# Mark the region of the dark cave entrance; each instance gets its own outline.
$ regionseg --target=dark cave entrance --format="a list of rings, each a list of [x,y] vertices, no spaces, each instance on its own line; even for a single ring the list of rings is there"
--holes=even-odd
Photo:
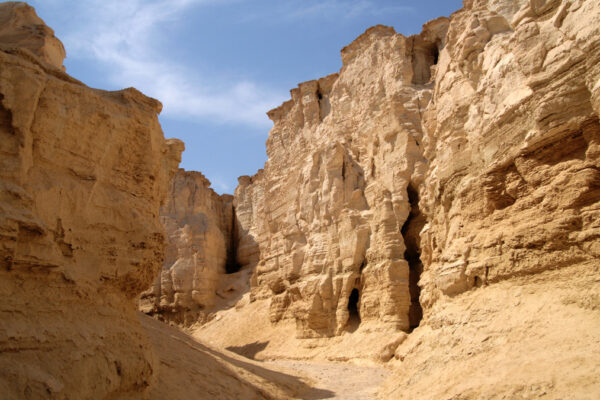
[[[237,261],[237,252],[239,241],[237,230],[236,217],[235,208],[232,207],[232,211],[230,231],[230,242],[227,249],[227,256],[226,260],[225,269],[226,274],[232,274],[237,272],[241,269],[242,265]]]
[[[437,65],[439,60],[439,50],[437,44],[436,45],[432,50],[433,64],[433,65]]]
[[[227,260],[225,268],[226,272],[226,274],[232,274],[238,272],[242,268],[241,264],[239,264],[235,258],[235,256],[231,255],[228,254]]]
[[[423,265],[420,258],[421,253],[420,242],[420,232],[425,223],[425,219],[419,208],[419,196],[417,191],[410,184],[407,189],[411,209],[408,217],[401,230],[404,240],[406,248],[404,256],[409,265],[409,288],[411,300],[411,305],[409,311],[409,322],[411,330],[419,326],[422,316],[422,309],[419,298],[421,289],[418,284],[423,269]]]
[[[349,314],[348,325],[349,330],[353,332],[357,329],[360,324],[360,316],[358,308],[358,304],[360,296],[359,290],[355,288],[351,291],[348,302],[348,310]]]
[[[412,83],[421,85],[426,84],[431,81],[431,67],[438,64],[441,45],[441,41],[430,42],[417,37],[412,37],[412,56],[413,76]]]

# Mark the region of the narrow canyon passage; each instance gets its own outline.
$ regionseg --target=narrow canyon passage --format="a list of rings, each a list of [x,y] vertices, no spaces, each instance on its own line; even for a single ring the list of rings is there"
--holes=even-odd
[[[235,207],[232,207],[231,212],[230,220],[230,225],[229,238],[225,239],[229,241],[227,248],[227,255],[225,269],[226,274],[233,274],[239,271],[242,266],[239,263],[237,259],[237,254],[239,242],[238,232],[236,226],[236,216]]]
[[[250,114],[282,100],[276,92],[287,74],[302,74],[304,63],[316,71],[314,41],[297,49],[283,36],[261,29],[260,41],[239,33],[240,21],[217,18],[216,9],[203,14],[222,28],[217,35],[194,34],[186,28],[214,29],[184,12],[199,1],[122,2],[101,19],[94,7],[71,7],[66,0],[35,1],[46,14],[44,3],[62,3],[66,11],[51,10],[74,37],[95,40],[73,50],[95,56],[84,72],[75,72],[79,62],[64,64],[66,49],[33,8],[18,0],[0,3],[0,399],[232,400],[339,399],[421,400],[462,399],[600,399],[600,41],[600,0],[464,0],[463,9],[425,23],[419,34],[404,36],[390,26],[374,25],[341,49],[341,70],[297,85],[283,103],[266,113],[272,124],[264,147],[253,148],[255,128],[266,127]],[[239,161],[268,156],[256,173],[239,177],[233,194],[218,194],[203,172],[182,169],[183,140],[165,138],[165,133],[182,134],[197,107],[211,109],[196,113],[199,119],[217,117],[224,120],[193,131],[185,161],[227,161],[220,167],[198,169],[225,174]],[[214,57],[201,45],[206,41],[219,52],[247,44],[268,50],[273,66],[290,66],[280,73],[266,73],[260,51],[233,52],[222,68],[204,68]],[[95,76],[108,61],[115,68],[105,81],[126,89],[110,91],[89,87],[72,76]],[[341,39],[322,18],[298,2],[303,27],[326,27],[326,36]],[[113,77],[158,83],[164,104]],[[171,39],[199,48],[180,48],[175,59],[165,52],[172,27],[185,29]],[[260,63],[256,82],[243,79],[243,56]],[[278,6],[262,14],[253,3],[239,12],[277,21]],[[212,91],[200,90],[220,78],[183,76],[221,71],[228,77]],[[88,32],[77,12],[85,10],[100,26]],[[183,53],[195,55],[189,69],[176,67]],[[330,15],[343,21],[352,1]],[[210,144],[219,144],[223,152],[202,156]],[[186,119],[163,127],[170,115]],[[215,189],[234,188],[217,178]],[[128,63],[146,73],[129,75]],[[274,24],[294,33],[287,21]],[[220,4],[224,16],[238,15]],[[308,13],[322,19],[311,26]],[[297,60],[283,63],[286,51]]]
[[[207,399],[215,398],[222,399],[302,399],[306,400],[327,399],[362,400],[376,399],[376,394],[391,372],[382,366],[360,365],[333,362],[285,359],[266,361],[260,361],[245,357],[235,352],[221,349],[183,332],[178,328],[164,324],[139,313],[139,318],[155,347],[160,366],[159,383],[154,385],[149,399],[182,398]]]

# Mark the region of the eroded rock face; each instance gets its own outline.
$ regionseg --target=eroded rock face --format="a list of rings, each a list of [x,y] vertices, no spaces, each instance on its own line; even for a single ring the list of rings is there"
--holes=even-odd
[[[439,50],[443,46],[448,20],[441,18],[428,24],[421,35],[407,38],[382,25],[371,28],[342,51],[343,67],[339,74],[301,84],[291,92],[293,98],[268,114],[275,124],[267,142],[268,161],[263,171],[251,178],[241,178],[234,200],[243,246],[238,258],[243,263],[257,263],[252,285],[254,298],[271,297],[271,321],[276,322],[284,318],[295,318],[300,338],[337,335],[360,324],[370,325],[375,329],[409,329],[411,325],[411,267],[405,256],[407,249],[401,232],[411,213],[410,192],[415,193],[423,179],[426,165],[420,149],[423,134],[420,117],[431,97],[432,84],[428,82]],[[415,217],[419,211],[414,198]],[[416,262],[412,274],[418,274]]]
[[[469,1],[461,11],[454,14],[448,31],[447,44],[440,54],[433,97],[424,115],[426,131],[424,147],[429,166],[421,191],[421,208],[426,215],[427,224],[421,235],[425,272],[421,281],[423,305],[428,308],[444,295],[452,296],[478,286],[490,284],[512,277],[533,274],[598,259],[600,255],[600,152],[599,96],[600,90],[600,8],[596,2],[584,1]]]
[[[112,92],[90,89],[62,72],[62,45],[29,7],[21,3],[2,3],[0,7],[0,151],[0,312],[0,391],[8,398],[44,398],[71,399],[140,397],[151,382],[156,367],[150,346],[136,318],[134,298],[153,281],[162,261],[164,245],[164,230],[159,220],[158,209],[167,189],[170,176],[177,168],[184,145],[176,140],[165,141],[157,117],[161,104],[133,89]]]
[[[406,38],[381,25],[370,29],[342,51],[343,67],[339,74],[302,84],[292,91],[292,99],[268,114],[275,123],[267,142],[268,162],[253,178],[243,177],[234,197],[243,246],[238,258],[245,264],[257,266],[252,283],[254,298],[271,298],[271,321],[294,317],[300,337],[332,336],[354,327],[359,322],[373,327],[410,330],[437,300],[506,279],[598,259],[600,186],[598,142],[600,7],[589,1],[554,1],[484,0],[467,2],[450,20],[443,18],[427,23],[420,35]]]
[[[188,325],[202,319],[215,304],[220,282],[228,269],[235,269],[235,265],[228,265],[232,257],[233,199],[231,195],[219,195],[210,188],[210,182],[199,172],[187,171],[180,169],[171,181],[166,202],[160,211],[161,221],[165,227],[168,241],[163,266],[151,289],[142,295],[140,308],[147,313],[158,314],[163,318]]]
[[[4,47],[17,47],[22,50],[29,51],[40,60],[64,71],[63,61],[66,56],[65,50],[61,42],[54,35],[54,31],[46,25],[36,14],[33,8],[23,2],[4,2],[0,14],[0,44]]]

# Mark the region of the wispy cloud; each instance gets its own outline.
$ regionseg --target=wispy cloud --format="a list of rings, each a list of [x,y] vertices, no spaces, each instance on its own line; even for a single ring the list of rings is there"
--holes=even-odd
[[[229,185],[222,177],[218,176],[217,177],[213,177],[211,180],[211,185],[215,191],[216,190],[219,193],[232,193],[234,188]]]
[[[159,99],[164,104],[163,115],[216,123],[232,123],[267,128],[270,124],[264,113],[284,100],[281,94],[263,84],[242,79],[232,82],[230,77],[214,75],[203,76],[202,71],[171,61],[162,51],[169,45],[161,35],[167,25],[172,25],[183,18],[192,7],[207,6],[220,6],[240,0],[90,0],[84,1],[62,0],[46,0],[71,9],[71,15],[76,15],[78,19],[69,21],[69,31],[62,39],[71,57],[86,59],[102,65],[110,81],[117,86],[134,86],[151,96]]]
[[[277,90],[266,83],[243,78],[243,71],[236,77],[216,72],[204,73],[201,65],[190,66],[169,56],[169,38],[164,33],[171,30],[200,7],[227,7],[245,5],[244,10],[255,9],[257,14],[247,13],[244,19],[253,23],[315,21],[327,19],[331,22],[342,20],[349,21],[365,15],[377,16],[387,14],[413,12],[412,8],[405,6],[383,6],[375,0],[297,0],[275,1],[243,0],[31,0],[33,4],[62,15],[61,39],[64,43],[69,57],[92,63],[100,67],[110,83],[116,87],[134,86],[147,94],[160,100],[164,104],[163,115],[197,122],[228,123],[266,130],[272,125],[264,113],[288,98],[287,90]]]
[[[306,18],[328,20],[346,21],[366,15],[379,16],[400,13],[415,13],[415,7],[398,5],[388,6],[381,6],[377,1],[369,0],[287,0],[279,3],[269,11],[265,13],[258,13],[247,15],[245,20],[252,20],[263,19],[267,16],[271,21],[284,22],[299,19]]]

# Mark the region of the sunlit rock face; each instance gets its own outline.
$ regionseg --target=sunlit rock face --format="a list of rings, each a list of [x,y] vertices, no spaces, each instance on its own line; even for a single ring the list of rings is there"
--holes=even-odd
[[[240,236],[245,243],[238,258],[243,263],[256,264],[252,287],[254,298],[271,297],[271,321],[276,322],[285,318],[296,319],[299,337],[336,336],[360,323],[376,329],[408,330],[419,318],[416,278],[421,267],[418,262],[418,240],[408,240],[402,235],[417,237],[419,229],[413,229],[420,222],[417,190],[423,182],[426,165],[421,149],[423,138],[421,116],[431,97],[433,85],[430,81],[439,50],[443,48],[448,19],[441,18],[426,25],[422,34],[408,38],[395,33],[392,28],[378,26],[371,28],[342,51],[343,66],[339,74],[301,84],[291,92],[293,98],[268,114],[275,123],[267,142],[268,160],[263,171],[251,178],[241,178],[234,201],[240,228]],[[406,253],[414,254],[415,263],[407,261]],[[411,294],[411,276],[415,283]]]
[[[63,61],[66,56],[65,50],[61,42],[54,35],[54,31],[49,27],[36,15],[35,10],[24,2],[6,2],[2,4],[2,11],[0,15],[0,42],[2,46],[11,47],[17,47],[26,52],[30,52],[36,56],[37,60],[51,65],[64,71]]]
[[[598,173],[599,41],[598,5],[588,1],[505,1],[466,1],[460,13],[425,24],[422,34],[406,38],[381,25],[370,29],[342,51],[343,66],[339,74],[300,84],[292,93],[292,99],[268,114],[275,124],[267,142],[268,162],[256,176],[241,178],[234,200],[243,246],[237,259],[256,268],[251,284],[254,298],[271,298],[271,320],[296,319],[299,337],[333,336],[360,325],[380,329],[411,329],[438,300],[512,277],[532,274],[598,259],[600,177]]]
[[[153,354],[136,317],[135,297],[150,285],[162,263],[165,239],[158,212],[172,174],[177,169],[183,145],[180,141],[164,139],[157,117],[161,104],[133,89],[111,92],[91,89],[65,74],[62,67],[64,51],[60,42],[26,4],[9,2],[0,5],[0,293],[0,391],[5,398],[41,399],[141,398],[145,389],[152,381],[156,365]]]
[[[425,266],[421,300],[426,309],[441,298],[517,276],[529,275],[598,259],[600,255],[600,161],[599,154],[600,126],[598,119],[600,108],[600,7],[595,1],[491,1],[466,1],[464,9],[454,14],[435,74],[435,90],[423,118],[426,134],[423,143],[429,166],[422,186],[420,207],[426,215],[427,223],[421,234],[422,259]]]
[[[220,282],[229,268],[235,269],[235,265],[227,265],[231,258],[233,222],[232,195],[217,195],[210,187],[210,182],[199,172],[187,171],[180,169],[171,181],[166,202],[160,212],[161,220],[165,227],[168,241],[163,266],[151,289],[143,294],[140,303],[140,308],[150,314],[156,314],[167,320],[188,325],[205,318],[207,313],[216,304]]]

